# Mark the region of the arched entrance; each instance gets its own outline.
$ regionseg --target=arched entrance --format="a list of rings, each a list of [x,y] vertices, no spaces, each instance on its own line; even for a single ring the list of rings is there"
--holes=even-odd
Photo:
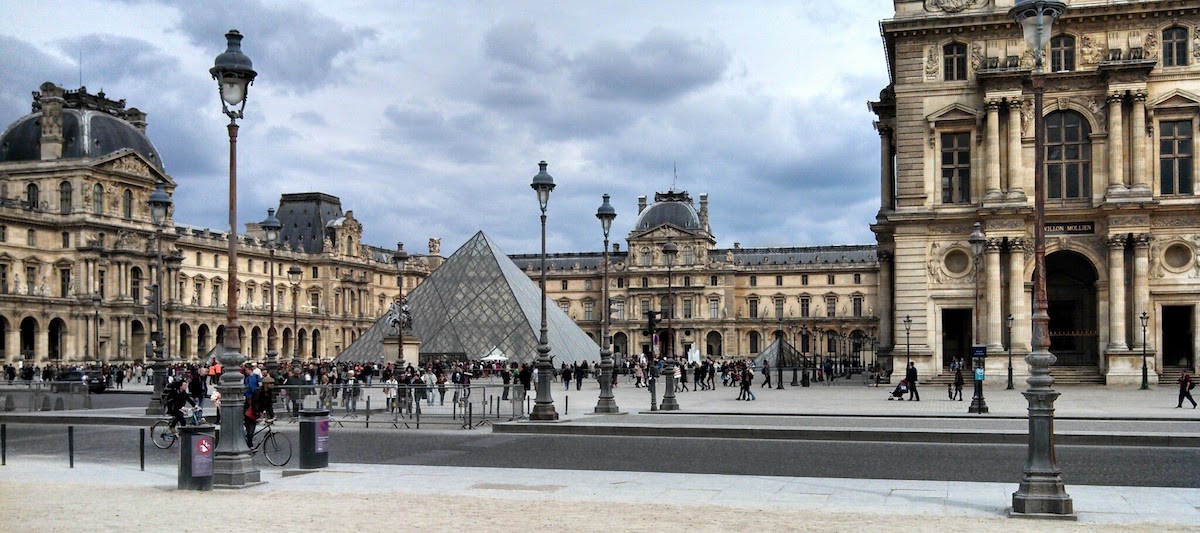
[[[619,359],[628,354],[628,337],[624,332],[613,334],[612,346],[612,350],[615,358]]]
[[[144,359],[149,360],[153,355],[148,345],[149,339],[145,326],[139,321],[135,320],[130,323],[131,331],[131,346],[133,359]]]
[[[314,329],[311,333],[311,349],[309,353],[310,358],[323,358],[323,352],[321,348],[321,343],[322,339],[320,331],[318,329]]]
[[[705,346],[705,354],[710,357],[718,358],[723,356],[723,344],[722,335],[716,331],[711,331],[706,335]]]
[[[57,362],[61,362],[65,351],[65,342],[67,330],[65,322],[60,318],[55,318],[50,322],[49,331],[49,351],[48,356],[51,361]]]
[[[10,353],[7,344],[7,340],[9,328],[9,324],[7,318],[0,316],[0,361],[8,362]]]
[[[189,357],[192,355],[191,350],[191,344],[192,340],[191,335],[191,327],[187,324],[179,324],[179,333],[178,337],[179,341],[179,355],[182,357]]]
[[[262,333],[261,329],[256,326],[252,328],[250,336],[250,353],[251,357],[261,357],[264,355],[261,349]]]
[[[207,356],[212,347],[211,342],[211,336],[210,329],[206,324],[202,324],[198,327],[197,334],[197,355],[203,357]]]
[[[32,317],[28,317],[22,320],[20,328],[20,353],[22,358],[26,360],[33,360],[35,357],[36,341],[38,326],[37,320]]]
[[[1098,274],[1091,261],[1082,255],[1071,251],[1060,251],[1046,255],[1046,276],[1051,352],[1057,357],[1056,366],[1099,366],[1098,322],[1098,298],[1096,285]]]
[[[306,357],[305,351],[308,338],[307,333],[305,329],[299,329],[297,334],[297,338],[296,340],[298,349],[297,357],[302,360]]]

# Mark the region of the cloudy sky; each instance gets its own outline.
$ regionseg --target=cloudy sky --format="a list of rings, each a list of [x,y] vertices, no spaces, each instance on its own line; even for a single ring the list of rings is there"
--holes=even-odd
[[[225,47],[224,32],[236,27],[259,75],[251,91],[239,138],[239,223],[262,220],[283,193],[319,191],[335,195],[364,223],[366,243],[389,247],[402,240],[410,252],[423,253],[428,237],[440,237],[446,256],[482,228],[509,254],[539,251],[538,206],[529,184],[542,159],[557,183],[547,211],[549,252],[598,251],[603,236],[594,215],[604,193],[612,194],[617,213],[613,240],[620,243],[636,221],[637,197],[676,188],[710,195],[710,221],[719,246],[795,246],[874,243],[869,227],[878,208],[878,140],[867,105],[888,82],[877,22],[893,14],[888,0],[787,1],[374,1],[370,0],[96,1],[7,0],[0,23],[0,126],[30,112],[30,93],[46,80],[71,89],[81,84],[147,112],[150,134],[178,187],[175,193],[177,223],[227,229],[227,139],[216,88],[207,71]]]

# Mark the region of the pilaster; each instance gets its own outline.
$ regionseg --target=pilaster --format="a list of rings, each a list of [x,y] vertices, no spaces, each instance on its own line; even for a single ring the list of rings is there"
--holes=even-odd
[[[1108,237],[1106,243],[1108,247],[1109,281],[1108,285],[1109,295],[1109,342],[1107,351],[1111,352],[1127,350],[1126,337],[1125,273],[1124,258],[1126,239],[1126,235],[1114,235]]]

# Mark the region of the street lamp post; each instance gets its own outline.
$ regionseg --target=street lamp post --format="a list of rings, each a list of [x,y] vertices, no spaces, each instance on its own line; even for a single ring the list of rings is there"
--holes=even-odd
[[[299,302],[298,298],[299,286],[302,276],[302,270],[293,258],[292,263],[288,271],[288,275],[293,296],[293,328],[292,332],[293,342],[292,348],[293,348],[292,364],[294,368],[300,366],[300,359],[299,355],[300,351],[298,329],[298,310]]]
[[[1006,346],[1008,358],[1007,375],[1007,385],[1006,390],[1010,390],[1014,389],[1012,357],[1012,326],[1014,319],[1014,315],[1010,314],[1005,319],[1007,334],[1007,346]]]
[[[91,300],[94,309],[93,348],[93,356],[96,363],[101,363],[100,344],[100,320],[99,318],[102,299],[100,292],[92,293]]]
[[[163,235],[163,230],[172,201],[170,197],[163,189],[162,182],[156,183],[156,189],[149,197],[150,210],[155,229],[156,252],[155,281],[148,296],[153,300],[148,302],[155,319],[155,330],[152,335],[152,344],[154,357],[153,366],[153,391],[146,410],[146,415],[160,415],[164,412],[161,400],[166,381],[166,366],[164,346],[162,300],[161,295],[163,288],[163,258],[161,242]]]
[[[1146,336],[1147,338],[1148,314],[1144,310],[1139,317],[1143,332],[1142,355],[1142,381],[1140,390],[1149,390],[1148,379],[1147,354],[1147,349]]]
[[[783,329],[783,322],[782,309],[781,307],[778,319],[778,331],[777,335],[778,343],[777,359],[776,363],[777,375],[777,380],[776,390],[784,390],[783,379],[783,364],[785,359],[784,348],[786,344]]]
[[[1059,394],[1051,388],[1054,381],[1049,368],[1057,359],[1050,351],[1048,304],[1046,290],[1044,161],[1045,127],[1043,115],[1044,77],[1042,73],[1044,50],[1050,39],[1053,22],[1066,10],[1066,3],[1055,0],[1025,0],[1008,10],[1009,17],[1022,26],[1027,46],[1034,53],[1035,65],[1031,80],[1034,96],[1033,112],[1035,129],[1034,162],[1035,199],[1034,220],[1034,250],[1035,260],[1031,350],[1025,359],[1030,366],[1029,389],[1023,393],[1028,402],[1029,432],[1027,459],[1019,489],[1012,495],[1012,510],[1014,514],[1031,516],[1044,515],[1074,515],[1072,499],[1066,492],[1056,460],[1053,435],[1054,403]]]
[[[672,238],[668,237],[667,242],[663,245],[662,251],[668,270],[668,303],[663,310],[667,317],[667,334],[668,342],[663,371],[664,377],[664,390],[662,402],[660,406],[660,410],[679,410],[680,407],[675,396],[675,379],[674,375],[676,363],[674,353],[675,336],[672,327],[673,305],[673,282],[672,269],[675,258],[678,252],[678,246],[674,243]]]
[[[912,322],[911,316],[907,315],[903,321],[906,333],[906,372],[910,362],[910,338]]]
[[[225,437],[219,440],[214,459],[213,481],[215,485],[239,486],[260,482],[260,471],[251,464],[250,452],[245,442],[242,402],[236,400],[242,396],[242,379],[240,367],[245,358],[241,355],[240,334],[237,312],[238,295],[237,258],[237,205],[236,142],[238,130],[237,119],[242,118],[249,86],[253,83],[257,73],[252,69],[252,61],[241,50],[242,35],[234,29],[226,33],[227,49],[216,57],[213,68],[209,72],[217,82],[223,113],[231,119],[227,129],[230,147],[229,166],[229,193],[228,279],[227,316],[224,337],[224,348],[219,357],[223,371],[218,389],[224,400],[221,410],[221,435]]]
[[[612,224],[617,215],[615,209],[610,203],[610,195],[604,193],[602,205],[597,210],[596,217],[601,222],[604,239],[603,244],[603,283],[602,297],[604,304],[604,317],[601,324],[602,349],[600,353],[601,357],[600,394],[594,413],[616,413],[620,412],[613,395],[612,389],[613,363],[610,334],[611,304],[609,297],[609,237]]]
[[[260,223],[260,228],[265,232],[265,240],[269,250],[270,293],[267,297],[270,301],[269,310],[269,323],[266,355],[267,359],[266,364],[269,374],[274,375],[277,369],[277,353],[275,347],[275,337],[276,333],[275,322],[275,300],[276,290],[274,276],[276,268],[275,261],[275,249],[282,224],[274,215],[275,209],[269,208],[267,218]]]
[[[810,387],[810,381],[808,365],[808,356],[807,352],[802,350],[801,358],[802,362],[801,387]],[[801,334],[803,340],[801,342],[802,346],[805,342],[812,342],[809,337],[810,333],[807,324],[803,326],[802,325]]]
[[[790,336],[792,341],[791,346],[792,351],[790,355],[800,355],[802,358],[802,354],[798,354],[797,348],[796,329],[796,324],[794,323],[788,326]],[[793,360],[791,365],[792,371],[792,377],[791,386],[795,387],[800,386],[798,373],[799,369],[799,365],[795,364],[798,362]]]
[[[393,260],[397,267],[399,292],[398,298],[399,314],[397,324],[397,335],[398,351],[397,372],[403,373],[405,368],[405,358],[403,342],[404,314],[404,309],[406,305],[403,295],[403,280],[407,262],[410,256],[403,248],[403,243],[398,241],[396,250],[393,254]]]
[[[533,177],[531,186],[536,192],[541,214],[541,260],[541,314],[540,335],[537,347],[538,358],[536,364],[538,372],[537,393],[535,406],[529,416],[530,420],[558,420],[559,416],[554,407],[550,385],[552,369],[547,333],[546,300],[546,212],[549,196],[555,186],[552,176],[548,174],[546,161],[540,161],[539,166],[539,173]]]
[[[984,369],[986,346],[980,345],[979,334],[980,311],[979,306],[979,286],[980,260],[987,242],[986,236],[982,229],[980,222],[975,222],[973,230],[968,239],[972,249],[973,255],[974,290],[975,298],[973,313],[974,320],[972,360],[974,364],[974,393],[969,409],[969,413],[983,414],[988,412],[983,389]]]

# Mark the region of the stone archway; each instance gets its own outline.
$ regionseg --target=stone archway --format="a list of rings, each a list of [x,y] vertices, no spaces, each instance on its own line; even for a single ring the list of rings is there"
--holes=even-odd
[[[1099,366],[1098,308],[1099,302],[1097,290],[1098,273],[1092,262],[1087,257],[1072,251],[1057,251],[1046,256],[1048,314],[1050,318],[1050,351],[1056,355],[1058,366]]]
[[[187,324],[180,324],[178,338],[179,343],[178,352],[180,356],[186,358],[192,356],[191,349],[192,336],[191,331],[191,327]]]
[[[20,354],[22,359],[29,361],[35,360],[36,355],[36,342],[38,330],[38,321],[32,317],[27,317],[20,323]]]
[[[140,320],[134,320],[130,322],[131,338],[131,358],[135,360],[141,359],[149,361],[154,356],[148,344],[150,340],[145,327]]]
[[[613,335],[612,346],[612,350],[615,358],[619,359],[625,356],[629,353],[628,338],[626,334],[622,332],[620,332]]]
[[[711,331],[706,335],[705,346],[705,355],[709,357],[718,358],[723,357],[723,337],[718,331]]]
[[[55,318],[50,322],[49,331],[48,358],[54,362],[62,362],[66,351],[67,328],[66,323],[60,318]]]

